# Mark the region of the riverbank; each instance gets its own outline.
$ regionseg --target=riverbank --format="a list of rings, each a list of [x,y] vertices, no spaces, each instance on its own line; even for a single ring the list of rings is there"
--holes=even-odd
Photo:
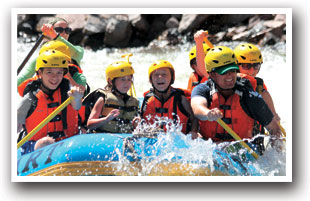
[[[95,50],[110,47],[124,48],[125,47],[156,46],[159,42],[163,42],[167,45],[178,45],[193,41],[193,34],[199,29],[208,30],[209,34],[209,40],[214,44],[225,41],[245,41],[257,44],[260,46],[273,45],[279,42],[286,42],[286,16],[282,14],[261,14],[263,15],[253,14],[127,14],[65,14],[49,15],[27,14],[19,14],[17,23],[18,29],[18,37],[26,41],[35,41],[41,32],[40,29],[42,24],[46,23],[51,19],[55,17],[61,17],[67,20],[73,31],[70,36],[69,41],[76,45]]]

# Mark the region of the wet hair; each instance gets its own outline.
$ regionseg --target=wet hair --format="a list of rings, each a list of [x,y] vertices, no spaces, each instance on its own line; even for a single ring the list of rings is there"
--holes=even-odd
[[[68,23],[64,18],[56,17],[54,18],[47,23],[52,25],[56,24],[58,22],[63,21],[67,23],[68,25]]]

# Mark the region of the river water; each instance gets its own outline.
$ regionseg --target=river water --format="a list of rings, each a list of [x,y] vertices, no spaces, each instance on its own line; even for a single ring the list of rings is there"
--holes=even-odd
[[[134,84],[136,91],[138,97],[143,97],[143,92],[149,90],[151,86],[148,80],[148,67],[155,61],[161,59],[167,60],[171,62],[175,69],[176,75],[176,79],[173,86],[180,88],[187,88],[188,77],[192,71],[189,65],[189,59],[188,55],[189,51],[194,44],[190,43],[186,43],[178,46],[168,46],[163,42],[158,42],[148,47],[139,48],[109,49],[104,49],[96,51],[85,49],[84,55],[81,66],[92,91],[98,88],[103,88],[106,84],[105,73],[105,69],[111,62],[122,60],[121,55],[128,53],[134,53],[130,60],[135,71],[134,78]],[[270,94],[272,95],[276,110],[281,119],[281,124],[286,130],[288,136],[291,136],[292,122],[292,69],[291,65],[286,62],[286,43],[279,43],[278,44],[261,48],[264,62],[258,76],[263,78]],[[256,161],[255,165],[260,171],[262,175],[269,176],[278,175],[285,176],[287,169],[287,150],[279,153],[268,146],[265,154]],[[32,47],[34,43],[24,43],[20,41],[17,44],[16,57],[12,58],[19,65]],[[197,142],[188,142],[193,146],[191,150],[194,154],[203,154],[204,150],[203,146],[197,146]],[[240,44],[236,42],[215,44],[217,45],[225,45],[233,48]],[[202,142],[201,140],[200,145],[204,143],[207,147],[210,142]],[[38,51],[35,51],[34,56],[38,55]],[[20,98],[16,95],[17,103]]]

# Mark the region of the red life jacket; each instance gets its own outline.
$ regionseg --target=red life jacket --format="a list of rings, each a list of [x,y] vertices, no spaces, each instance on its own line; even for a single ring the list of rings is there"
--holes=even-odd
[[[182,96],[185,96],[189,101],[190,99],[190,92],[187,90],[181,89],[171,88],[171,94],[169,98],[162,103],[155,95],[152,91],[148,91],[144,93],[144,98],[141,109],[142,113],[141,114],[142,118],[147,122],[153,124],[155,119],[155,116],[162,117],[167,117],[170,119],[175,121],[175,122],[179,119],[182,126],[182,131],[185,135],[190,129],[188,125],[189,115],[187,111],[183,108],[181,100],[182,100]],[[165,126],[163,125],[164,130],[166,130]]]
[[[30,96],[34,99],[34,103],[28,112],[25,124],[27,132],[31,131],[51,113],[62,103],[67,99],[67,92],[69,89],[69,81],[64,78],[59,87],[54,92],[52,96],[52,100],[41,90],[37,91],[41,83],[40,79],[29,82],[26,88],[24,93],[30,93]],[[46,136],[51,136],[57,141],[70,137],[78,133],[78,111],[74,110],[70,103],[66,108],[65,108],[57,115],[46,125],[35,134],[30,140],[36,141]]]
[[[251,138],[253,137],[252,133],[255,120],[248,115],[243,109],[240,103],[240,98],[241,100],[242,93],[236,89],[235,93],[226,100],[212,85],[212,89],[210,91],[210,95],[208,102],[209,106],[208,107],[209,109],[218,108],[223,114],[222,120],[239,135],[241,139],[247,138]],[[214,141],[233,141],[234,139],[215,121],[211,121],[205,120],[207,121],[200,121],[200,132],[206,139],[210,138]]]
[[[189,90],[191,93],[192,91],[198,84],[203,83],[208,80],[206,79],[208,78],[203,77],[201,78],[196,72],[192,72],[190,76],[188,81],[188,85],[187,90]]]

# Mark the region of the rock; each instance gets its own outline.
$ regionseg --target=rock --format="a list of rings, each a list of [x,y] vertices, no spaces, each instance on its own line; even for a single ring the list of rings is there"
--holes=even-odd
[[[277,14],[274,19],[276,21],[281,21],[286,22],[286,15],[282,14]]]
[[[238,15],[230,14],[226,14],[221,16],[221,20],[222,24],[227,24],[236,25],[241,23],[245,21],[249,21],[247,20],[255,15],[251,14],[242,14]]]
[[[269,32],[267,32],[264,36],[258,43],[259,46],[272,45],[277,44],[275,43],[280,42],[280,39],[273,34]]]
[[[146,19],[143,15],[139,14],[131,14],[129,15],[128,16],[129,20],[131,23],[132,27],[138,31],[143,33],[147,33],[148,30],[150,26]]]
[[[183,14],[182,17],[181,22],[180,20],[178,31],[183,34],[189,32],[194,29],[198,28],[201,23],[205,21],[208,17],[210,15],[206,14]]]
[[[176,17],[172,17],[168,19],[166,23],[166,26],[168,29],[173,28],[178,28],[179,26],[179,22]]]
[[[110,18],[107,25],[105,34],[104,39],[104,43],[109,46],[120,47],[125,47],[129,44],[130,38],[131,40],[132,30],[131,25],[127,17],[119,15],[116,16],[112,18]]]
[[[83,30],[86,24],[88,16],[87,14],[57,14],[56,17],[60,17],[64,19],[68,22],[70,28],[74,31],[79,30]]]
[[[168,45],[175,45],[179,44],[182,38],[181,39],[180,33],[179,33],[177,28],[171,28],[166,30],[160,35],[159,40],[163,40],[168,41]]]
[[[100,33],[104,33],[107,25],[107,22],[105,18],[101,18],[98,16],[90,15],[87,20],[86,23],[85,28],[84,26],[83,32],[84,34],[89,35]]]

